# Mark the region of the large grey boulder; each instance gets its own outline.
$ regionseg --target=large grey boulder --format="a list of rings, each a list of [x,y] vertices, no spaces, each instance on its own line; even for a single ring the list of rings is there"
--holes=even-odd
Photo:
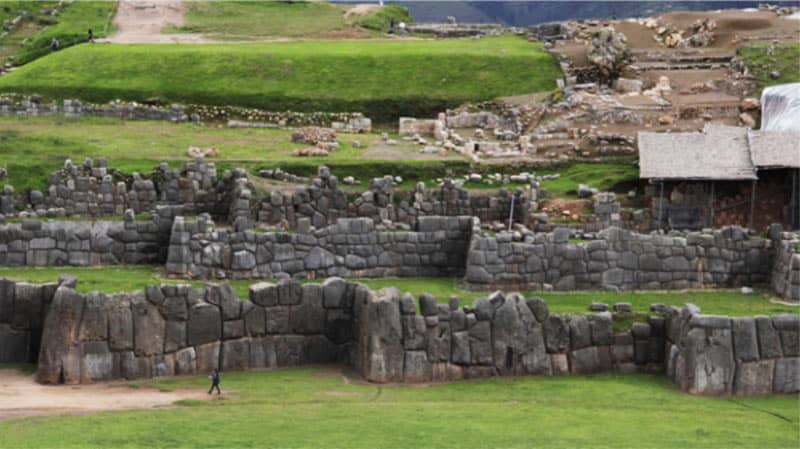
[[[108,314],[106,308],[107,297],[103,293],[94,292],[86,295],[84,309],[79,336],[80,341],[99,341],[107,339],[108,331]]]
[[[364,287],[360,286],[356,289],[356,301],[358,320],[360,324],[359,344],[361,348],[360,359],[357,364],[362,370],[366,379],[375,382],[398,382],[403,380],[403,366],[405,355],[403,350],[401,317],[399,303],[399,292],[395,289],[384,289],[377,292],[371,292]]]
[[[249,351],[250,349],[250,338],[241,338],[239,339],[223,341],[220,364],[223,371],[239,371],[247,369],[249,365],[250,357]]]
[[[789,357],[776,360],[775,372],[774,376],[773,389],[774,393],[795,393],[800,392],[800,357]]]
[[[326,316],[326,312],[323,306],[323,287],[319,284],[307,284],[302,286],[302,296],[300,305],[293,307],[290,313],[290,325],[292,333],[301,334],[321,334],[325,331]]]
[[[221,315],[218,307],[207,303],[203,302],[194,305],[190,310],[187,331],[188,344],[191,346],[196,346],[221,340],[222,336],[222,326]]]
[[[106,309],[108,325],[108,335],[109,345],[112,351],[126,351],[133,350],[133,318],[130,303],[130,299],[125,295],[114,295],[108,301],[106,305]]]
[[[107,342],[103,341],[93,341],[80,344],[82,353],[81,362],[81,383],[89,383],[97,381],[106,381],[119,377],[118,367],[114,362],[114,354],[109,350]]]
[[[740,362],[751,362],[759,359],[758,346],[758,340],[755,320],[752,318],[732,318],[732,324],[735,359]]]
[[[493,361],[493,353],[491,337],[491,323],[488,321],[476,321],[469,329],[469,336],[471,359],[471,364],[476,365],[491,365]]]
[[[432,380],[432,366],[428,359],[425,351],[405,351],[404,356],[404,375],[403,380],[406,382],[427,382]]]
[[[218,340],[214,342],[195,346],[196,356],[196,368],[198,373],[209,373],[211,370],[220,368],[220,348],[221,344]]]
[[[241,301],[239,301],[232,287],[228,284],[208,284],[206,287],[206,302],[219,307],[222,313],[222,319],[226,321],[229,320],[236,320],[241,318]]]
[[[249,293],[250,301],[258,305],[266,307],[274,306],[278,304],[278,294],[277,285],[266,282],[260,282],[250,286]]]
[[[703,395],[719,395],[731,393],[735,368],[733,354],[733,343],[730,329],[707,329],[695,328],[690,330],[686,338],[685,379],[681,384],[686,384],[689,393]]]
[[[180,350],[176,352],[174,357],[175,361],[174,370],[176,375],[188,375],[195,374],[197,370],[196,364],[197,360],[195,348],[189,347]]]
[[[138,294],[133,296],[131,303],[134,327],[134,350],[137,356],[146,356],[164,353],[164,341],[166,324],[157,307],[146,300],[144,294]]]
[[[587,317],[583,315],[571,315],[569,318],[571,348],[573,351],[587,347],[591,345],[591,331],[589,322]]]
[[[81,318],[85,303],[84,297],[73,290],[65,287],[60,287],[56,291],[45,322],[42,339],[36,378],[39,383],[80,383],[80,348],[72,343],[77,341]]]
[[[772,393],[773,385],[773,377],[775,362],[774,360],[763,360],[759,361],[747,362],[737,364],[734,385],[734,393],[741,396],[768,395]]]
[[[592,345],[599,346],[605,346],[613,344],[613,328],[612,317],[609,312],[604,312],[602,313],[593,314],[588,316],[590,327]]]
[[[778,358],[783,356],[782,346],[779,333],[774,327],[771,318],[766,316],[756,316],[755,319],[758,335],[759,352],[762,359],[773,358]]]
[[[566,317],[556,314],[548,316],[544,323],[544,335],[547,351],[550,353],[564,353],[569,349],[570,341],[570,328]]]

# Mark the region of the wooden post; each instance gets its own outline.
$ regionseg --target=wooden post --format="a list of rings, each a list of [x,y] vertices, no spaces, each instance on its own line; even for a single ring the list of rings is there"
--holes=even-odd
[[[753,231],[754,210],[754,206],[756,198],[756,190],[757,180],[752,180],[751,190],[750,207],[748,224],[748,228]]]
[[[714,210],[715,183],[712,179],[711,183],[710,194],[709,208],[710,212],[710,222],[708,226],[708,227],[713,228],[714,226],[714,219],[715,215]]]
[[[664,182],[662,179],[660,182],[659,209],[658,212],[658,223],[659,229],[663,229],[663,212],[664,190]]]

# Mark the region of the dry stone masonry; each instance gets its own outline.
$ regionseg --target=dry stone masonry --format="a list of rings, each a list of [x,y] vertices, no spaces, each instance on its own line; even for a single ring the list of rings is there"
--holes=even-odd
[[[337,223],[321,228],[304,230],[299,232],[256,232],[252,230],[234,230],[216,229],[206,216],[192,222],[179,217],[173,223],[166,268],[169,274],[199,278],[270,278],[283,274],[303,278],[315,278],[327,276],[359,277],[424,276],[462,277],[472,225],[471,217],[421,217],[413,231],[377,231],[373,221],[367,218],[339,219]]]
[[[795,393],[800,391],[800,314],[784,314],[771,317],[763,316],[730,318],[726,316],[703,315],[695,305],[688,304],[680,309],[672,306],[668,311],[666,321],[668,356],[666,362],[667,375],[683,390],[691,394],[706,395],[737,395],[744,396]]]
[[[681,389],[691,394],[746,396],[800,392],[800,316],[792,314],[734,318],[701,314],[697,306],[670,307],[623,332],[614,332],[614,319],[631,316],[622,306],[618,311],[575,315],[551,314],[544,299],[497,292],[463,307],[455,296],[443,305],[433,295],[421,294],[418,300],[391,287],[375,292],[364,286],[333,277],[321,283],[301,284],[292,280],[251,285],[248,300],[240,300],[229,285],[208,284],[202,288],[180,285],[147,286],[143,292],[111,294],[75,292],[75,278],[41,285],[0,280],[0,362],[38,360],[37,381],[72,384],[204,373],[214,369],[234,371],[325,363],[344,363],[352,366],[370,382],[426,382],[520,375],[557,375],[639,371],[665,372]]]
[[[569,229],[559,228],[551,233],[528,234],[515,240],[513,233],[503,232],[493,236],[482,234],[476,229],[470,242],[465,279],[466,285],[477,290],[485,290],[490,288],[547,289],[565,290],[606,289],[610,290],[703,288],[708,286],[731,287],[763,285],[769,282],[772,259],[771,242],[767,239],[751,236],[740,227],[728,227],[708,233],[690,233],[685,236],[650,234],[639,234],[626,230],[612,227],[600,232],[596,241],[571,243]]]

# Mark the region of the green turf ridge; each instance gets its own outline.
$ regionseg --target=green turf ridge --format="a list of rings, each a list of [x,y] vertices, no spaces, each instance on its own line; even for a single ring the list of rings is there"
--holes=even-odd
[[[542,49],[541,45],[516,36],[501,36],[480,39],[420,40],[316,40],[291,42],[240,44],[164,45],[83,45],[65,49],[38,60],[0,78],[0,92],[37,93],[52,98],[74,98],[101,103],[117,99],[139,101],[157,97],[166,102],[254,107],[274,111],[358,111],[377,121],[394,121],[400,116],[428,116],[464,103],[551,90],[561,73],[555,57]]]
[[[704,313],[737,316],[770,315],[782,313],[799,313],[800,308],[789,305],[771,302],[769,291],[757,290],[754,294],[744,295],[738,290],[728,289],[714,289],[712,290],[611,292],[600,291],[554,292],[522,292],[527,296],[537,296],[545,299],[551,311],[558,313],[587,313],[591,302],[604,302],[611,306],[618,302],[629,302],[637,314],[648,314],[650,305],[654,303],[681,306],[686,303],[693,303],[699,306]],[[107,293],[141,291],[145,286],[166,283],[182,283],[199,287],[203,285],[202,281],[165,278],[162,268],[157,266],[110,266],[85,268],[73,267],[19,268],[0,268],[0,277],[37,283],[55,282],[60,274],[71,274],[78,278],[77,290],[81,292],[101,291]],[[471,305],[476,298],[488,296],[489,291],[478,292],[466,290],[460,286],[459,279],[453,278],[384,278],[380,279],[349,279],[364,284],[375,290],[394,286],[401,292],[410,292],[416,297],[425,292],[435,295],[440,302],[447,303],[451,296],[459,297],[462,305]],[[249,287],[258,280],[235,280],[230,282],[241,299],[248,298]],[[323,282],[319,280],[307,282]]]
[[[224,393],[221,400],[182,400],[174,407],[145,410],[27,418],[0,422],[0,447],[52,448],[169,447],[394,448],[617,448],[791,448],[800,446],[800,412],[797,395],[762,398],[718,398],[689,396],[679,391],[663,376],[645,374],[499,378],[428,385],[379,385],[344,379],[338,368],[299,368],[260,372],[223,372],[221,387]],[[208,386],[207,375],[133,383],[138,388],[152,387],[162,390],[190,389],[203,392]]]

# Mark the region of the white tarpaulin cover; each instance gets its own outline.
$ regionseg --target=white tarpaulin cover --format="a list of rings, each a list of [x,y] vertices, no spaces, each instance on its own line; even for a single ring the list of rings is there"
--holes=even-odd
[[[773,86],[764,89],[761,98],[761,129],[769,131],[800,131],[800,83],[792,83]]]

